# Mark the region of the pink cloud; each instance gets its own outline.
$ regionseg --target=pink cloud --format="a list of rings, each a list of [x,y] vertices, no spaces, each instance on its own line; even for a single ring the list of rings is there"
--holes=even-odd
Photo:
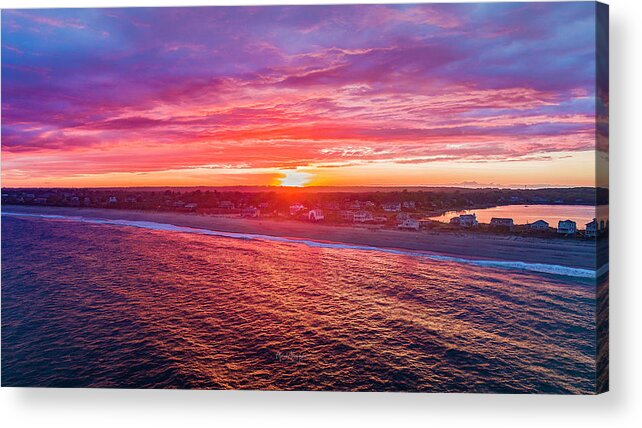
[[[67,19],[59,19],[47,16],[36,14],[30,11],[29,12],[25,12],[18,10],[11,10],[7,12],[8,14],[25,18],[33,22],[38,24],[42,24],[53,27],[60,28],[85,29],[86,25],[78,20],[73,18]]]
[[[103,173],[151,173],[181,169],[195,170],[226,166],[232,169],[276,169],[310,166],[331,167],[389,162],[409,165],[448,159],[454,162],[540,160],[545,163],[555,153],[588,151],[595,147],[594,81],[581,71],[590,68],[590,52],[580,39],[559,38],[548,27],[567,28],[569,12],[531,23],[528,9],[507,8],[512,13],[477,14],[479,9],[463,5],[372,6],[303,8],[233,8],[157,10],[110,10],[103,13],[63,12],[8,12],[14,24],[3,48],[3,170],[13,177],[27,171],[33,175],[76,175]],[[90,28],[82,39],[71,38],[68,30]],[[484,17],[511,16],[515,20],[505,25]],[[598,148],[608,147],[605,132],[598,134]],[[42,29],[45,35],[33,34],[26,27]],[[61,33],[61,39],[51,39],[51,32]]]

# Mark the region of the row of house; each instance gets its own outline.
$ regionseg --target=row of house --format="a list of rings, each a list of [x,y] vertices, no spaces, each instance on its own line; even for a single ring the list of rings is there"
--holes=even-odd
[[[363,209],[361,210],[340,210],[336,211],[336,216],[340,221],[352,223],[373,224],[384,224],[389,222],[390,218],[385,215],[377,215],[372,211]],[[411,218],[409,213],[401,211],[402,203],[397,204],[383,204],[384,211],[397,213],[395,217],[398,223],[399,229],[419,229],[419,221]],[[289,213],[291,217],[306,218],[311,221],[321,221],[325,219],[325,215],[323,211],[317,208],[310,210],[300,203],[297,203],[289,206]]]
[[[377,215],[371,211],[367,211],[363,210],[359,211],[342,210],[338,212],[338,218],[342,221],[346,222],[359,223],[368,223],[383,224],[388,222],[390,218],[385,215]],[[402,222],[410,217],[409,213],[402,212],[398,212],[396,216],[395,215],[396,220]]]
[[[608,220],[601,220],[598,222],[596,218],[593,218],[591,222],[585,224],[584,237],[596,237],[600,234],[604,233],[608,227]],[[566,220],[559,221],[557,229],[557,233],[562,234],[569,235],[574,235],[577,231],[577,227],[576,222],[568,219]]]
[[[82,194],[86,192],[84,190],[66,192],[58,191],[49,191],[36,194],[21,192],[14,194],[3,194],[3,202],[23,204],[68,206],[77,207],[97,207],[105,206],[122,208],[126,208],[139,203],[143,200],[143,196],[130,194],[125,196],[112,194],[86,196]],[[185,202],[181,200],[174,200],[167,198],[157,201],[166,207],[181,210],[195,211],[199,204],[192,202]]]
[[[346,221],[358,223],[385,223],[388,219],[384,216],[374,216],[372,212],[368,211],[339,211],[340,218]],[[406,213],[399,213],[397,216],[398,223],[397,228],[403,230],[419,230],[421,226],[421,221],[412,218]],[[466,228],[473,228],[479,225],[476,214],[464,214],[451,219],[450,223]],[[599,224],[596,219],[586,224],[585,237],[595,237],[599,234],[604,232],[608,226],[608,221],[601,220]],[[569,235],[573,235],[578,232],[576,222],[568,219],[559,221],[556,231],[558,234]],[[490,223],[490,227],[494,229],[511,231],[515,225],[512,218],[502,218],[496,217],[491,219]],[[323,221],[325,218],[323,211],[319,209],[314,209],[307,212],[307,219],[314,222]],[[546,231],[550,229],[549,223],[543,220],[538,220],[528,225],[531,230],[538,231]],[[253,217],[258,217],[260,211],[252,207],[244,210],[242,215]],[[303,205],[290,206],[290,213],[293,215],[299,214],[306,209]]]
[[[296,204],[289,207],[289,211],[291,216],[301,216],[305,214],[305,218],[306,218],[310,221],[316,222],[323,221],[325,218],[324,212],[320,209],[315,209],[309,210],[304,206],[300,204]],[[252,218],[257,218],[261,216],[261,208],[267,208],[267,206],[257,207],[253,206],[244,207],[240,212],[241,217]]]
[[[386,203],[381,204],[381,209],[385,212],[400,212],[404,209],[409,210],[415,210],[417,206],[416,201],[409,201]],[[347,208],[351,210],[373,209],[376,208],[376,204],[371,201],[357,201],[351,201]]]
[[[595,237],[600,234],[605,232],[608,227],[608,221],[601,220],[598,222],[595,218],[585,225],[585,230],[584,235],[587,237]],[[471,214],[463,214],[450,220],[451,224],[466,228],[476,227],[479,225],[475,213]],[[512,231],[515,225],[512,218],[505,218],[493,217],[490,221],[490,226],[492,229]],[[576,222],[567,218],[566,220],[559,220],[556,232],[563,235],[574,235],[578,231]],[[550,229],[549,223],[543,220],[538,220],[527,225],[530,229],[536,231],[546,231]]]

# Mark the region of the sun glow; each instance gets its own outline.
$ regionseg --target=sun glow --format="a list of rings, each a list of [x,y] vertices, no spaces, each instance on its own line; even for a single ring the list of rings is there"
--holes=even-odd
[[[299,7],[239,8],[222,13],[222,8],[86,10],[56,9],[3,11],[2,64],[12,71],[3,75],[3,110],[1,177],[4,187],[235,186],[403,186],[446,185],[475,182],[511,186],[550,184],[574,186],[594,185],[596,146],[605,157],[608,145],[604,118],[596,117],[597,88],[582,67],[571,67],[595,49],[595,6],[589,3],[572,4],[536,7],[542,18],[534,24],[529,8],[486,5],[484,14],[474,8],[446,5],[369,6],[314,8]],[[530,26],[542,37],[541,55],[532,56]],[[495,17],[511,9],[511,23],[498,22]],[[569,31],[558,31],[556,26],[568,17],[574,18],[562,26]],[[144,31],[131,31],[131,22],[139,22]],[[103,82],[120,82],[117,91]],[[69,106],[59,100],[83,100]],[[439,26],[425,21],[424,16],[433,17]],[[527,63],[530,68],[502,66]],[[503,58],[502,65],[484,59]],[[392,77],[388,65],[398,64]],[[127,55],[115,55],[126,45]],[[434,18],[436,11],[451,18]]]
[[[281,172],[285,175],[281,178],[279,178],[279,185],[287,187],[302,187],[309,183],[314,175],[296,170],[287,170]]]

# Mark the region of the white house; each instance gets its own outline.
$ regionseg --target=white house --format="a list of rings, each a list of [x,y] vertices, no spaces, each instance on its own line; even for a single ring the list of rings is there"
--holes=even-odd
[[[405,220],[402,223],[398,224],[398,228],[401,229],[415,230],[419,230],[420,226],[420,222],[415,219],[409,218]]]
[[[597,222],[595,218],[591,221],[592,222],[586,223],[585,234],[586,237],[596,237],[597,235]]]
[[[324,220],[324,214],[322,210],[318,209],[314,209],[309,211],[308,215],[308,219],[311,221],[320,221]]]
[[[549,226],[549,223],[543,220],[538,220],[530,224],[530,228],[534,230],[548,230]]]
[[[108,203],[117,203],[118,201],[116,196],[110,196],[108,199]]]
[[[245,207],[241,212],[241,216],[243,217],[256,218],[260,216],[260,210],[257,208],[253,206],[248,206],[250,207]]]
[[[234,204],[230,201],[223,200],[225,201],[219,201],[219,208],[224,209],[232,209],[234,208]]]
[[[557,231],[557,233],[562,234],[575,234],[577,229],[576,228],[576,224],[574,221],[567,219],[568,220],[559,221]]]
[[[372,213],[368,211],[361,211],[354,213],[354,222],[359,222],[361,223],[370,222],[374,221],[374,217]]]

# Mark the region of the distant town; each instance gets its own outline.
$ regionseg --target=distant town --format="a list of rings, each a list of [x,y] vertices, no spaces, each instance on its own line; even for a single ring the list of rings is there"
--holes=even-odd
[[[431,188],[414,189],[366,188],[344,189],[336,188],[314,189],[254,188],[164,188],[68,189],[64,188],[32,189],[2,188],[2,205],[24,205],[181,212],[208,215],[238,216],[253,219],[266,218],[334,224],[355,225],[374,228],[391,228],[413,231],[432,229],[447,231],[464,229],[484,233],[512,234],[524,236],[594,238],[608,234],[608,220],[594,220],[584,225],[577,225],[573,220],[561,219],[556,225],[540,220],[527,224],[515,224],[512,218],[492,218],[488,224],[481,224],[471,211],[498,206],[523,204],[536,205],[608,205],[608,190],[599,188],[499,189]],[[464,214],[454,217],[447,223],[430,219],[446,212],[465,210]]]

